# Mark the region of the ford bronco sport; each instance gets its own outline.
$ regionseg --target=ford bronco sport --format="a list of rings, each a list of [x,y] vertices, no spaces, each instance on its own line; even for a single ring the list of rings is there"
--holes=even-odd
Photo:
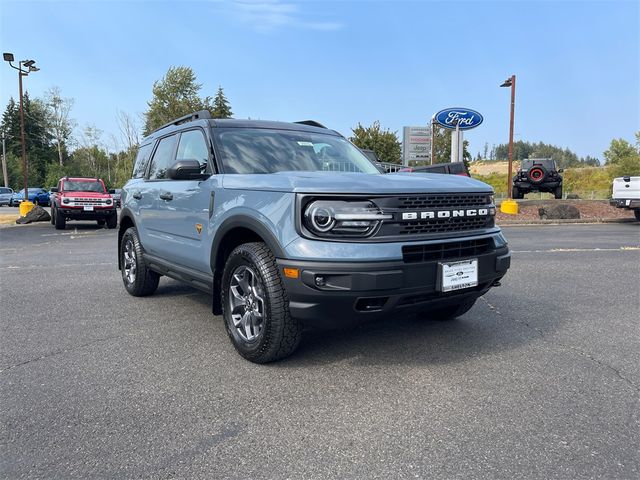
[[[492,188],[467,177],[448,175],[382,174],[359,150],[339,134],[312,121],[288,123],[210,118],[209,112],[199,112],[176,120],[153,132],[141,143],[131,180],[123,187],[118,246],[118,263],[126,291],[137,297],[154,293],[163,274],[211,293],[213,314],[222,314],[228,335],[237,351],[251,362],[262,363],[282,358],[294,351],[300,339],[302,324],[337,325],[382,315],[418,312],[433,318],[453,318],[467,312],[478,298],[499,282],[511,264],[507,242],[496,225]]]
[[[92,178],[74,178],[64,177],[58,181],[58,186],[51,189],[52,194],[50,199],[51,209],[51,223],[58,229],[65,230],[67,220],[95,220],[100,225],[113,229],[117,228],[117,211],[112,198],[105,188],[104,182],[100,179]]]
[[[520,169],[513,178],[512,189],[512,197],[515,199],[522,199],[525,194],[536,191],[552,193],[555,199],[562,199],[562,187],[563,179],[560,174],[563,170],[557,168],[555,161],[552,159],[528,159],[521,162]]]

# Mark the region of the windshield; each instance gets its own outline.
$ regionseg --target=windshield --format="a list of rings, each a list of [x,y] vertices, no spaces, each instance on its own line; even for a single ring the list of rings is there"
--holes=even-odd
[[[93,192],[104,193],[104,189],[102,183],[97,181],[73,181],[65,180],[63,190],[66,192]]]
[[[306,171],[351,172],[373,174],[380,173],[374,165],[366,158],[362,152],[342,137],[307,132],[265,129],[250,129],[230,128],[217,130],[221,159],[225,173],[242,174],[260,174],[293,171]]]
[[[0,187],[0,194],[7,194],[12,193],[12,190],[10,188]]]
[[[28,187],[29,193],[38,193],[41,189],[38,187]],[[19,192],[19,194],[24,195],[25,193],[25,189],[21,189]]]

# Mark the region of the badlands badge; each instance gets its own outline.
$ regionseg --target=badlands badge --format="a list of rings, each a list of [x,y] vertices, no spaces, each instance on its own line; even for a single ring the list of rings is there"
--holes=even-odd
[[[195,227],[198,234],[201,234],[202,230],[202,224],[198,223],[194,225],[196,226]]]

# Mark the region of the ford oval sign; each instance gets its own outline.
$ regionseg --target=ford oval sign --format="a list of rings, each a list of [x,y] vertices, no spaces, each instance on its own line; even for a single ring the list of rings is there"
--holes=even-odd
[[[482,115],[478,112],[470,109],[458,108],[450,108],[439,111],[435,115],[435,121],[444,128],[455,130],[457,124],[460,130],[465,130],[474,128],[481,124],[483,120]]]

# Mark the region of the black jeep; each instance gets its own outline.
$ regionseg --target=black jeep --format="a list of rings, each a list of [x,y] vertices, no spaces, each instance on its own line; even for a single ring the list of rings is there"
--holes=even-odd
[[[563,179],[561,175],[563,169],[557,169],[554,159],[530,159],[522,161],[520,169],[513,178],[512,199],[522,199],[526,193],[534,191],[552,193],[556,199],[562,199],[562,185]]]

